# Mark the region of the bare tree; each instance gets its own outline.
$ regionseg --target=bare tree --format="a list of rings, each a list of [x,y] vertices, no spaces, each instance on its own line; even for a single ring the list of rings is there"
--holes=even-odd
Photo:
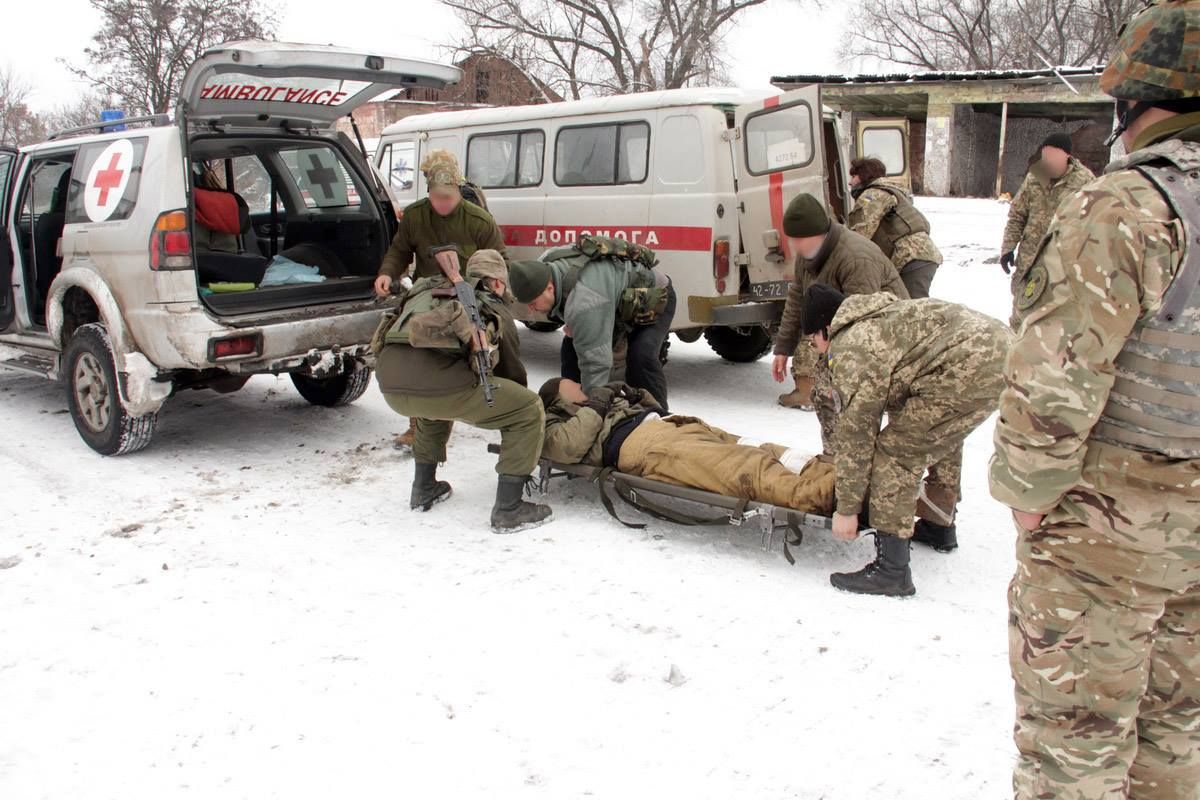
[[[468,33],[459,44],[462,51],[496,55],[515,62],[557,92],[570,98],[675,88],[702,83],[724,82],[726,65],[722,57],[723,37],[739,13],[766,0],[442,0],[463,22]]]
[[[30,110],[26,102],[32,90],[32,86],[9,65],[0,70],[0,144],[8,146],[21,146],[41,140],[45,134],[44,125],[35,113]]]
[[[100,119],[102,111],[109,105],[104,94],[93,90],[82,93],[71,102],[59,105],[53,110],[41,115],[47,131],[52,132],[94,124]]]
[[[93,38],[93,45],[83,50],[91,66],[67,65],[70,70],[96,87],[117,97],[130,115],[168,112],[173,105],[186,69],[208,48],[223,41],[272,38],[275,25],[275,17],[256,0],[90,0],[92,6],[100,12],[103,24]]]
[[[865,0],[851,17],[850,34],[841,54],[847,58],[870,57],[905,66],[929,70],[977,70],[1044,67],[1043,59],[1054,65],[1080,66],[1103,62],[1113,50],[1119,28],[1146,0]]]

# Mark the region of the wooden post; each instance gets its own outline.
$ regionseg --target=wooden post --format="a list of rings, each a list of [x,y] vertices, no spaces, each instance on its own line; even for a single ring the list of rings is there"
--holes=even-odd
[[[1002,109],[999,140],[998,159],[994,196],[999,198],[1002,188],[1003,173],[1007,120],[1008,104],[1006,100],[1002,105]]]

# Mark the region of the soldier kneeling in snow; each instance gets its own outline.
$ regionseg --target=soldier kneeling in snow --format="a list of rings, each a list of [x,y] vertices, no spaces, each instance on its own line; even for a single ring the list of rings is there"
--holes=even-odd
[[[581,463],[615,468],[622,472],[672,484],[818,514],[829,514],[833,508],[833,465],[819,459],[801,456],[781,445],[751,442],[709,425],[697,418],[677,415],[663,416],[661,406],[649,392],[621,383],[611,383],[584,393],[580,384],[562,377],[545,382],[538,392],[547,411],[543,456],[561,463]]]

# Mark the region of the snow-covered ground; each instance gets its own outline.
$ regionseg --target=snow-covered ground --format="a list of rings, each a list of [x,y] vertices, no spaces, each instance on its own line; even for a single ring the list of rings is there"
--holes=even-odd
[[[496,537],[485,527],[495,488],[490,434],[457,425],[444,475],[456,488],[453,499],[422,515],[406,508],[413,462],[390,445],[403,426],[374,388],[353,407],[329,411],[308,406],[285,379],[257,378],[238,394],[183,393],[168,403],[151,449],[127,458],[103,459],[86,448],[72,426],[58,385],[0,370],[0,498],[0,650],[0,798],[574,798],[997,798],[1010,792],[1012,703],[1006,656],[1005,587],[1013,566],[1011,522],[985,487],[992,422],[967,441],[959,551],[949,556],[913,549],[917,597],[905,601],[848,596],[830,588],[827,573],[860,567],[872,556],[869,538],[849,545],[809,536],[794,567],[739,529],[689,529],[654,521],[643,531],[625,529],[605,515],[591,486],[556,486],[549,495],[556,521],[527,533]],[[673,342],[668,370],[674,408],[742,434],[818,449],[814,416],[777,407],[767,359],[747,366],[722,363],[704,345]],[[945,257],[933,293],[1007,319],[1008,283],[995,262],[1006,206],[990,201],[922,199]],[[525,334],[533,386],[556,370],[557,334]]]

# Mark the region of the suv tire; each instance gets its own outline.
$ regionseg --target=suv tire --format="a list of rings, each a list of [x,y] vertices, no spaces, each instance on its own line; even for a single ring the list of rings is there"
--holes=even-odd
[[[118,377],[110,338],[105,327],[98,322],[81,326],[74,331],[64,352],[62,372],[71,416],[82,439],[95,451],[106,456],[123,455],[141,450],[151,442],[157,423],[157,413],[136,417],[129,414],[123,406],[118,389]]]
[[[748,363],[757,361],[771,349],[773,342],[766,328],[760,325],[753,325],[741,327],[708,327],[704,332],[704,337],[712,349],[720,356],[729,361],[739,363]]]
[[[290,374],[291,380],[301,396],[311,404],[326,407],[335,407],[349,404],[361,397],[370,384],[373,369],[356,360],[349,363],[343,371],[335,375],[324,378],[318,378],[294,372]]]

